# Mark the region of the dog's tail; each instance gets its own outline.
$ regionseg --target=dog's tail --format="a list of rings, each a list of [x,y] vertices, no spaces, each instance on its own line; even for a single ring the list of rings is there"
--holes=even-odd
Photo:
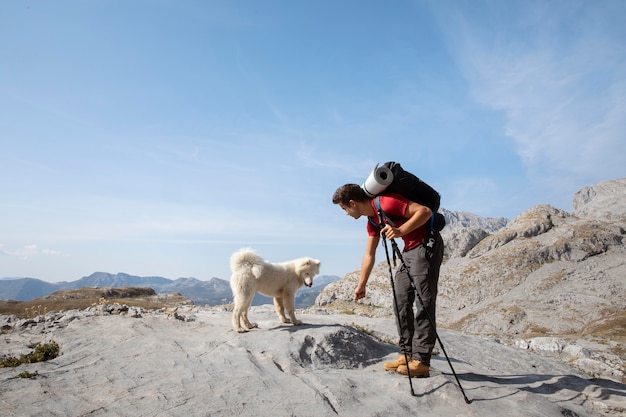
[[[262,257],[257,254],[251,249],[247,248],[243,248],[233,254],[230,259],[230,264],[233,275],[241,275],[247,273],[251,274],[258,279],[262,274],[265,262]]]

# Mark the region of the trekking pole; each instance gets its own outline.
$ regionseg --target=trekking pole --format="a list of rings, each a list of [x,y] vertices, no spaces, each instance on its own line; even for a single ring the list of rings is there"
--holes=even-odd
[[[406,270],[411,286],[415,292],[421,305],[424,310],[431,325],[435,331],[436,338],[444,354],[460,390],[467,405],[471,403],[471,402],[466,395],[464,390],[454,369],[442,342],[436,330],[435,322],[428,311],[421,296],[420,291],[418,290],[408,267],[405,263],[397,244],[394,239],[391,239],[392,247],[394,253],[400,261],[403,268]],[[386,243],[384,248],[387,250]],[[388,254],[387,257],[389,259]],[[394,296],[395,298],[395,291]]]
[[[398,304],[396,295],[394,282],[393,277],[393,271],[392,266],[390,260],[389,253],[385,237],[383,233],[382,237],[386,255],[387,261],[389,268],[390,279],[395,309],[396,312],[397,324],[401,335],[402,334],[401,327],[401,323]],[[411,376],[409,370],[408,375],[410,388],[412,397],[416,395],[415,394],[412,383]],[[405,359],[406,365],[408,371],[409,363],[409,359],[407,353],[403,352]]]

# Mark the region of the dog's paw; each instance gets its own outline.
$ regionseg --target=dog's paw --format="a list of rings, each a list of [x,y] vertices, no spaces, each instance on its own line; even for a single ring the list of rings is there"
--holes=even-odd
[[[247,326],[248,329],[257,328],[259,327],[257,323],[248,323]]]
[[[299,320],[296,320],[292,323],[297,326],[299,325],[302,325],[303,323],[303,322]]]
[[[245,329],[240,327],[241,328],[234,328],[234,331],[238,333],[243,333],[247,331]]]

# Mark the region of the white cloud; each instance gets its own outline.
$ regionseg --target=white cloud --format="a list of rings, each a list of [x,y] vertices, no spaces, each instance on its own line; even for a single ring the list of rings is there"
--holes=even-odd
[[[0,254],[19,259],[23,260],[27,260],[33,257],[40,256],[40,255],[47,256],[61,256],[64,254],[59,251],[45,248],[40,250],[36,244],[27,245],[14,249],[5,249],[6,245],[4,244],[0,244]]]
[[[501,202],[493,202],[492,207],[485,207],[485,201],[492,201],[491,196],[502,194],[495,180],[489,177],[463,177],[452,180],[449,192],[445,193],[445,196],[442,201],[442,206],[449,210],[470,211],[485,216],[495,216],[501,206]]]
[[[455,16],[449,32],[452,48],[469,82],[473,97],[479,102],[496,110],[503,111],[506,116],[505,134],[514,141],[518,154],[525,164],[532,179],[541,180],[548,178],[592,181],[619,177],[624,174],[623,157],[626,152],[626,59],[626,49],[623,38],[615,38],[615,32],[620,30],[612,26],[613,12],[601,2],[593,2],[577,7],[525,2],[513,11],[520,16],[508,27],[501,27],[495,20],[499,16],[487,14],[492,20],[478,21],[460,13]]]

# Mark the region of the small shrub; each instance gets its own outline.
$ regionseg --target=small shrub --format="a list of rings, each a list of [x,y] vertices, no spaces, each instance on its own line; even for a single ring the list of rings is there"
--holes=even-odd
[[[56,358],[59,353],[59,347],[58,343],[52,341],[45,344],[39,344],[28,346],[34,350],[30,355],[30,363],[41,362]]]
[[[0,361],[0,368],[9,367],[16,367],[22,364],[21,360],[18,358],[11,356],[4,358]]]
[[[27,371],[25,371],[18,374],[18,378],[27,378],[32,379],[39,375],[37,370],[34,373]]]
[[[59,353],[59,346],[57,342],[53,341],[43,344],[38,343],[30,345],[29,348],[33,349],[33,352],[26,354],[21,354],[19,358],[12,356],[5,357],[0,361],[0,368],[9,367],[16,367],[22,364],[41,362],[56,358]]]

